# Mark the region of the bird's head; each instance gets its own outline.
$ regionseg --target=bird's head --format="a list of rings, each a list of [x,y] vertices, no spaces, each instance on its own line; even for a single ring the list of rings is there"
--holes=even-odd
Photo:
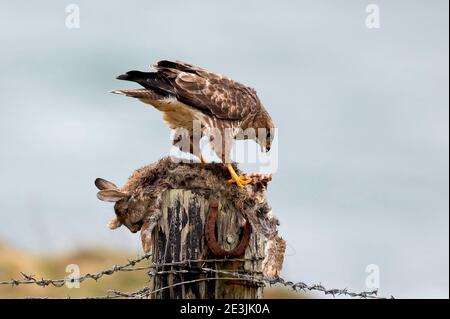
[[[263,107],[258,114],[255,123],[257,128],[256,137],[257,137],[256,141],[264,152],[269,152],[271,148],[275,133],[275,127],[271,118],[267,111]]]

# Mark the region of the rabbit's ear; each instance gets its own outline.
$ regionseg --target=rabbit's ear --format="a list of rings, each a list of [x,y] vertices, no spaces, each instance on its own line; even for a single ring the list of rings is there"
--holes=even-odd
[[[110,202],[117,202],[129,196],[127,193],[120,191],[116,189],[108,189],[106,190],[102,190],[97,193],[97,196],[99,200]]]
[[[114,217],[108,224],[108,228],[112,230],[116,229],[122,225],[122,223],[116,218],[118,217]]]
[[[96,187],[100,190],[114,189],[118,189],[118,188],[115,184],[111,182],[101,178],[97,178],[95,181],[95,183]]]

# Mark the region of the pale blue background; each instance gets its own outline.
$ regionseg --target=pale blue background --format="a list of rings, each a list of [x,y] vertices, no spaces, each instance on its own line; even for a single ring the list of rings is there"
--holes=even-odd
[[[169,132],[157,112],[136,102],[106,92],[114,89],[134,86],[115,80],[115,76],[131,69],[144,69],[159,58],[181,59],[230,76],[256,88],[279,128],[279,169],[270,186],[269,197],[275,213],[281,221],[281,234],[289,243],[283,276],[288,279],[322,284],[335,288],[365,289],[365,269],[368,264],[378,264],[381,274],[381,293],[401,297],[449,297],[449,146],[448,1],[373,1],[381,7],[381,30],[369,30],[365,26],[367,0],[326,1],[205,1],[76,1],[81,10],[81,28],[69,30],[65,25],[65,1],[3,1],[0,5],[0,240],[36,253],[105,245],[128,248],[137,253],[140,249],[139,238],[123,229],[111,233],[105,226],[112,215],[112,206],[96,200],[93,179],[101,176],[122,184],[133,169],[156,160],[168,152]]]

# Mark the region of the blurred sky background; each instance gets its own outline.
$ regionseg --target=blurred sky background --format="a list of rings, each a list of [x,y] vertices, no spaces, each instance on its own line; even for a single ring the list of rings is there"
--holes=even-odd
[[[169,131],[158,112],[136,101],[108,93],[112,89],[136,87],[114,79],[118,75],[132,69],[144,70],[157,59],[179,59],[225,74],[255,88],[279,128],[279,165],[268,192],[274,212],[281,222],[280,232],[288,242],[283,277],[338,288],[365,289],[366,265],[377,264],[380,270],[380,294],[402,297],[449,297],[449,83],[448,0],[420,1],[374,1],[381,9],[381,29],[368,29],[365,24],[367,0],[261,1],[74,1],[80,7],[80,29],[68,29],[65,25],[65,8],[71,1],[19,1],[0,2],[0,240],[35,253],[46,253],[82,247],[109,246],[141,251],[139,238],[123,228],[112,232],[105,226],[113,214],[112,205],[96,200],[95,177],[103,177],[122,185],[133,170],[167,155],[169,148]]]

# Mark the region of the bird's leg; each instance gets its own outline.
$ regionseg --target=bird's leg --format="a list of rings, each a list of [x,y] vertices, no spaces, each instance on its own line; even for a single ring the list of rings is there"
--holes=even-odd
[[[199,158],[202,165],[204,165],[206,163],[206,159],[205,161],[203,154],[200,153],[200,154]]]
[[[207,162],[206,161],[202,153],[200,142],[201,141],[194,141],[194,138],[192,133],[190,136],[190,145],[191,153],[199,159],[201,164],[203,165]]]
[[[200,146],[198,146],[198,148],[196,152],[195,151],[195,156],[197,156],[200,161],[200,162],[203,167],[206,163],[206,161],[204,157],[200,148]]]
[[[209,140],[214,151],[222,160],[229,172],[232,178],[226,182],[229,186],[234,183],[240,188],[242,189],[244,186],[253,182],[253,179],[247,177],[243,175],[239,176],[234,169],[231,163],[230,155],[232,143],[233,135],[227,135],[227,131],[221,133],[221,138],[216,138],[219,136],[214,135],[210,136]]]
[[[253,179],[251,178],[246,178],[244,175],[238,176],[233,167],[229,162],[227,165],[226,165],[230,173],[232,179],[228,180],[227,184],[231,185],[232,183],[236,183],[236,184],[239,188],[243,188],[244,186],[253,182]]]

